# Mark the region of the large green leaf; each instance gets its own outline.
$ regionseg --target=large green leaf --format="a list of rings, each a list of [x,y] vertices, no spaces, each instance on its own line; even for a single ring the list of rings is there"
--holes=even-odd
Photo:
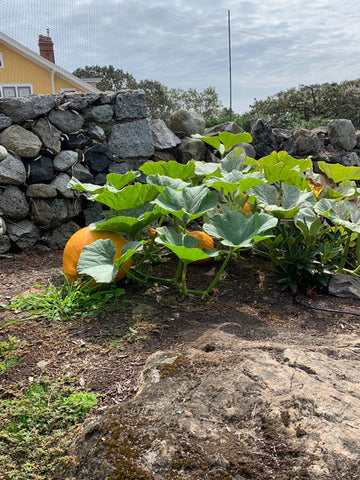
[[[158,205],[163,213],[171,213],[177,217],[180,218],[187,214],[188,219],[194,219],[199,217],[209,210],[216,207],[218,203],[216,195],[208,189],[207,185],[200,185],[202,186],[191,187],[187,187],[180,191],[174,190],[170,188],[166,187],[162,193],[152,202],[157,205]]]
[[[280,195],[278,191],[275,186],[264,183],[264,184],[256,186],[250,189],[248,193],[250,195],[254,195],[259,206],[263,208],[269,205],[279,205],[280,201]]]
[[[240,147],[237,147],[229,153],[221,160],[220,165],[220,169],[222,173],[229,173],[235,170],[240,171],[249,171],[250,167],[245,164],[246,154],[244,150]]]
[[[108,220],[89,225],[91,229],[106,231],[113,231],[125,233],[134,238],[136,234],[159,218],[161,217],[161,212],[156,209],[152,203],[148,202],[132,209],[122,210],[118,211],[118,210],[107,212],[105,212],[112,216]]]
[[[103,191],[94,196],[94,200],[104,204],[115,210],[121,210],[133,208],[153,200],[158,194],[158,190],[155,186],[146,184],[136,183],[137,184],[128,186],[117,192]]]
[[[221,244],[234,248],[246,248],[250,247],[257,242],[272,236],[271,229],[277,225],[278,220],[274,217],[265,213],[256,213],[250,216],[246,216],[239,212],[231,211],[224,214],[217,214],[206,222],[203,226],[204,231],[210,235],[221,239]]]
[[[218,137],[219,135],[220,142],[224,145],[226,153],[228,151],[234,146],[240,143],[251,143],[252,141],[252,136],[248,133],[244,133],[234,134],[230,132],[219,132]]]
[[[147,183],[156,186],[160,192],[161,191],[164,190],[165,187],[169,187],[176,190],[191,186],[191,184],[187,182],[185,182],[179,178],[174,178],[163,175],[161,175],[157,173],[157,174],[147,176]]]
[[[104,240],[100,239],[84,247],[80,255],[77,265],[77,272],[81,275],[87,275],[93,278],[98,283],[110,283],[115,279],[118,272],[118,268],[115,265],[113,260],[116,249],[114,243],[109,239]]]
[[[115,193],[119,190],[138,177],[140,173],[132,171],[128,172],[120,175],[120,174],[111,173],[106,176],[106,185],[101,186],[88,183],[83,183],[79,181],[74,177],[72,177],[68,184],[68,188],[79,190],[93,194],[99,194],[103,192],[109,191]]]
[[[133,180],[140,176],[140,172],[129,171],[124,174],[109,173],[106,177],[106,182],[112,184],[116,189],[120,190]]]
[[[222,178],[213,177],[206,181],[205,184],[210,187],[218,191],[222,191],[224,195],[232,193],[236,190],[240,192],[244,192],[250,188],[260,184],[264,183],[263,175],[259,172],[255,172],[251,174],[244,174],[239,171],[235,170],[224,174]]]
[[[175,254],[180,260],[186,264],[216,256],[218,251],[214,250],[196,248],[200,241],[192,236],[180,233],[170,230],[166,227],[160,227],[156,229],[158,235],[155,240],[156,242],[165,246]]]
[[[220,167],[221,166],[217,163],[210,162],[206,163],[206,162],[195,161],[195,175],[202,175],[206,176],[210,175],[214,175],[216,171],[219,171]]]
[[[173,178],[177,178],[185,181],[189,179],[195,172],[195,165],[194,161],[190,161],[185,165],[179,163],[175,161],[159,161],[155,162],[146,162],[138,169],[147,175],[153,175],[157,174]]]
[[[321,171],[322,171],[330,178],[336,183],[341,182],[347,180],[360,180],[360,167],[351,166],[347,167],[340,164],[331,164],[321,161],[317,163]]]
[[[324,199],[320,199],[314,207],[315,212],[324,217],[328,219],[335,225],[341,226],[350,231],[360,234],[360,223],[351,221],[352,219],[356,220],[359,218],[357,213],[351,211],[350,202],[342,201],[338,202],[334,200],[326,199],[322,198]]]
[[[195,134],[191,135],[192,138],[199,139],[206,143],[210,145],[217,150],[221,149],[220,148],[221,143],[218,137],[217,136],[211,137],[201,136],[203,135],[198,134]]]

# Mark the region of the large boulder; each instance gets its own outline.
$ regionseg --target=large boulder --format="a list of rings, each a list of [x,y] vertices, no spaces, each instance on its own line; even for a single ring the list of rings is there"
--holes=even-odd
[[[14,220],[20,220],[26,217],[29,213],[29,204],[26,199],[24,192],[16,186],[12,185],[9,185],[5,187],[0,187],[0,215],[4,215],[6,218]]]
[[[320,143],[317,135],[311,131],[301,127],[302,128],[295,128],[293,132],[293,137],[296,143],[296,151],[297,155],[302,156],[307,156],[311,154],[317,153],[320,149]]]
[[[351,120],[343,119],[335,119],[330,122],[329,127],[329,139],[331,144],[335,147],[340,148],[344,150],[350,150],[354,148],[357,144],[357,137],[356,132]]]
[[[24,165],[22,161],[14,155],[8,154],[4,161],[0,161],[0,184],[4,184],[21,185],[25,183],[26,179],[26,170]]]
[[[217,133],[223,132],[227,132],[235,134],[242,133],[243,129],[234,122],[230,121],[228,121],[205,129],[204,131],[204,135],[207,136],[215,136],[219,134]]]
[[[205,160],[206,151],[206,147],[203,141],[195,138],[186,137],[183,138],[179,147],[179,151],[181,155],[181,162],[186,163],[191,160],[201,161]]]
[[[51,123],[57,127],[60,131],[67,134],[72,133],[78,132],[82,128],[84,121],[83,117],[79,114],[68,110],[51,110],[48,117]]]
[[[29,219],[24,219],[18,222],[13,222],[8,225],[8,234],[11,241],[15,243],[17,247],[23,250],[29,250],[33,248],[40,236],[40,231]]]
[[[0,114],[3,114],[11,118],[14,123],[21,123],[27,120],[35,118],[48,112],[54,107],[57,98],[53,95],[37,95],[37,96],[10,98],[0,98]]]
[[[123,91],[117,94],[114,108],[115,114],[115,119],[120,121],[124,120],[143,119],[147,118],[147,109],[145,97],[145,94],[143,90],[132,90],[127,91]]]
[[[151,119],[150,123],[153,139],[154,146],[156,150],[164,150],[173,148],[180,144],[181,140],[168,128],[163,120],[159,119]]]
[[[95,106],[91,108],[87,111],[85,115],[85,119],[87,122],[104,123],[110,122],[114,114],[114,111],[111,105],[98,105],[100,106]]]
[[[36,123],[33,128],[33,132],[40,138],[43,144],[43,149],[47,150],[51,154],[58,154],[61,150],[61,132],[57,128],[44,118],[40,118]]]
[[[33,199],[31,206],[31,216],[34,223],[42,229],[47,230],[57,227],[78,215],[81,210],[80,201],[67,199],[53,198],[55,199]]]
[[[38,183],[44,183],[51,182],[55,177],[53,162],[51,158],[44,156],[40,156],[39,158],[29,160],[27,167],[28,169],[28,174],[27,183],[28,185]]]
[[[180,137],[186,136],[190,136],[194,134],[203,134],[205,129],[205,121],[203,117],[199,114],[195,112],[186,110],[185,109],[181,109],[172,113],[169,118],[168,125],[170,129]]]
[[[39,153],[42,146],[42,143],[38,136],[22,127],[18,125],[12,125],[0,133],[0,144],[6,147],[6,149],[12,152],[21,157],[28,158],[36,157]]]
[[[262,119],[258,119],[252,127],[251,131],[251,135],[253,139],[253,145],[255,149],[257,157],[261,158],[270,154],[277,148],[277,142],[272,130]]]
[[[145,118],[141,120],[136,120],[131,122],[116,124],[113,125],[110,137],[108,143],[109,151],[115,156],[115,160],[119,159],[137,157],[142,157],[146,158],[150,156],[154,153],[154,147],[152,135],[149,123]]]
[[[147,480],[239,479],[313,480],[360,479],[359,453],[360,449],[360,401],[358,387],[360,380],[360,362],[358,354],[358,336],[347,337],[344,351],[344,338],[333,338],[330,349],[318,343],[302,344],[271,339],[251,341],[241,338],[245,332],[233,319],[218,329],[209,330],[185,349],[157,352],[148,358],[140,378],[138,392],[135,398],[100,413],[97,418],[87,421],[76,441],[72,452],[77,460],[73,475],[78,480],[128,479],[131,471],[132,478]]]

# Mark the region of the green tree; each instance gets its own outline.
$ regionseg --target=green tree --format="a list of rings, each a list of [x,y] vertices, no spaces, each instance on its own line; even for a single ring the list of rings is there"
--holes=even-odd
[[[94,66],[86,66],[83,68],[78,68],[72,73],[76,76],[82,78],[101,78],[102,80],[97,84],[97,88],[102,91],[115,91],[126,88],[137,88],[137,83],[134,77],[130,74],[120,69],[115,69],[112,65],[106,66],[102,66],[96,65]]]

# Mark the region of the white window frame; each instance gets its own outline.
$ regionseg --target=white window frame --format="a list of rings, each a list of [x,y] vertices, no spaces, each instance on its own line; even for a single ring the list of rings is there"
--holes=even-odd
[[[3,98],[19,98],[18,89],[22,87],[26,87],[30,89],[30,95],[33,95],[33,85],[29,83],[17,83],[12,84],[8,83],[10,84],[0,84],[0,97]],[[4,97],[3,88],[5,87],[15,87],[16,95],[15,97]],[[22,98],[24,97],[19,97]]]
[[[60,93],[76,93],[76,88],[61,88]]]
[[[3,56],[2,52],[0,52],[0,68],[4,68],[4,65]]]

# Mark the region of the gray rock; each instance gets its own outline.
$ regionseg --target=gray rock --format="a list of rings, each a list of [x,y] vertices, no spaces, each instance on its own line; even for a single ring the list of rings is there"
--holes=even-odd
[[[7,158],[8,154],[8,153],[5,147],[1,145],[0,146],[0,162],[1,162]]]
[[[5,160],[0,162],[0,183],[2,184],[23,185],[26,180],[26,171],[25,167],[23,163],[20,159],[15,156],[8,154]]]
[[[0,216],[0,236],[5,235],[5,234],[7,230],[7,229],[6,225],[5,220],[4,218]]]
[[[155,151],[154,156],[156,161],[176,161],[176,159],[175,155],[170,152],[166,151]]]
[[[150,125],[152,133],[153,140],[154,146],[156,150],[164,150],[168,149],[173,148],[180,144],[181,140],[168,128],[163,120],[158,119],[150,120]]]
[[[52,230],[45,232],[45,236],[47,241],[47,245],[53,250],[62,250],[65,246],[70,237],[77,231],[81,228],[79,225],[73,221],[69,221]]]
[[[21,157],[29,158],[36,157],[39,153],[42,146],[42,143],[38,136],[31,132],[18,125],[12,125],[0,133],[0,143],[8,150],[12,152]]]
[[[192,138],[186,137],[182,139],[179,149],[181,156],[181,163],[186,163],[191,160],[201,161],[205,161],[206,148],[205,144],[199,139]]]
[[[297,155],[302,156],[306,156],[311,154],[316,153],[320,150],[320,143],[318,138],[316,134],[311,131],[304,128],[295,128],[293,132],[293,137],[296,143],[297,149]]]
[[[91,146],[93,143],[92,139],[87,135],[81,132],[73,134],[66,135],[65,133],[62,137],[62,149],[65,150],[83,150],[87,147]]]
[[[60,196],[64,198],[73,199],[75,195],[75,191],[68,188],[68,184],[71,178],[68,174],[64,173],[59,173],[51,183],[51,184],[57,191],[59,195]]]
[[[84,225],[88,225],[92,223],[97,222],[101,220],[103,216],[102,213],[102,206],[100,203],[96,202],[91,202],[91,204],[82,209],[83,223]]]
[[[168,478],[183,480],[211,478],[240,480],[244,478],[285,480],[305,478],[313,480],[360,479],[359,455],[360,447],[360,402],[358,386],[360,382],[360,362],[358,354],[358,335],[345,339],[346,354],[344,350],[344,339],[333,338],[331,349],[313,343],[304,346],[285,342],[248,341],[220,331],[209,330],[186,349],[181,350],[157,352],[149,357],[140,376],[138,393],[132,400],[107,409],[96,418],[86,422],[76,440],[71,453],[75,455],[78,463],[72,475],[78,480],[101,480],[107,478],[126,478],[130,470],[134,478],[164,480]],[[213,351],[206,350],[211,344]]]
[[[101,127],[97,125],[93,126],[89,126],[87,129],[87,134],[93,139],[99,142],[104,142],[106,139],[106,135],[102,127]]]
[[[61,150],[61,137],[60,139],[61,132],[53,125],[49,121],[44,118],[40,118],[36,123],[32,130],[41,140],[43,144],[43,149],[47,150],[51,154],[58,154]]]
[[[185,135],[190,136],[193,134],[203,134],[205,129],[205,121],[202,115],[192,111],[188,111],[184,109],[180,109],[172,113],[169,118],[168,125],[171,130],[176,133],[179,132],[185,132]]]
[[[54,169],[53,166],[53,162],[51,158],[44,156],[40,156],[35,159],[31,159],[27,164],[28,174],[27,183],[28,185],[36,183],[44,183],[51,182],[55,177]]]
[[[330,280],[328,290],[329,294],[338,297],[346,298],[350,298],[360,300],[360,278],[347,274],[332,274]]]
[[[52,124],[53,124],[62,132],[67,134],[72,133],[78,132],[82,128],[84,121],[83,117],[79,114],[66,110],[65,111],[61,110],[51,110],[48,117]]]
[[[105,171],[108,167],[113,161],[113,156],[108,147],[102,144],[98,144],[93,147],[89,148],[86,152],[84,158],[84,162],[89,168],[91,172],[95,174]]]
[[[8,233],[9,237],[20,249],[25,250],[29,250],[33,248],[40,236],[39,230],[29,219],[25,219],[16,223],[12,223],[8,225]]]
[[[356,134],[355,129],[351,121],[346,119],[338,119],[332,120],[329,124],[329,139],[332,145],[336,147],[340,148],[344,150],[350,150],[354,148],[357,144],[357,138]]]
[[[359,129],[356,133],[357,137],[357,141],[356,148],[360,148],[360,132]]]
[[[110,173],[124,174],[131,170],[132,170],[132,168],[131,164],[127,161],[123,161],[121,162],[114,162],[109,165],[108,169]]]
[[[78,159],[78,153],[74,151],[70,150],[63,150],[53,159],[53,164],[55,171],[61,172],[65,172],[71,168],[77,163]]]
[[[0,254],[3,254],[9,251],[10,250],[12,245],[11,244],[10,237],[9,239],[8,235],[0,235]]]
[[[235,145],[230,149],[232,150],[237,147],[239,147],[243,148],[245,152],[248,157],[255,158],[256,154],[255,148],[250,144],[248,143],[240,143]]]
[[[204,136],[216,136],[221,132],[229,132],[235,134],[242,133],[243,129],[234,122],[230,121],[228,121],[205,129],[204,132]]]
[[[85,121],[99,123],[105,123],[110,122],[114,114],[114,111],[111,105],[106,104],[104,105],[95,106],[88,110],[85,115]]]
[[[16,186],[10,185],[6,187],[0,187],[0,214],[4,215],[6,218],[14,220],[20,220],[26,217],[29,213],[29,205],[26,199],[25,194]]]
[[[70,175],[74,177],[78,180],[83,183],[92,183],[93,179],[93,175],[92,175],[87,167],[79,163],[77,163],[72,169],[67,172]]]
[[[30,198],[55,198],[57,195],[57,191],[55,187],[49,184],[37,183],[35,184],[29,185],[26,191],[26,196]]]
[[[360,163],[359,158],[356,152],[350,152],[345,155],[342,155],[341,158],[340,163],[344,166],[360,166]]]
[[[80,111],[86,109],[90,105],[96,102],[99,98],[103,97],[101,93],[89,93],[85,94],[81,93],[70,93],[64,95],[61,104],[64,109],[65,104],[67,108],[72,109],[78,110]]]
[[[117,94],[114,108],[115,114],[115,119],[120,120],[145,119],[147,116],[147,108],[145,98],[145,94],[143,90],[134,90],[132,91],[124,91]]]
[[[31,216],[34,223],[44,230],[48,230],[59,226],[79,214],[81,210],[80,201],[77,199],[73,200],[56,198],[54,199],[34,199],[31,205]]]
[[[22,123],[23,121],[35,118],[48,112],[55,106],[56,96],[52,95],[37,95],[37,96],[10,98],[0,98],[0,113],[4,114],[12,119],[14,123]]]
[[[296,155],[297,151],[297,146],[295,141],[292,136],[292,134],[290,130],[278,128],[274,128],[272,131],[277,143],[276,151],[286,151],[290,155]]]
[[[144,119],[142,120],[136,120],[132,122],[113,125],[110,137],[108,143],[109,150],[117,157],[115,158],[148,157],[154,153],[154,148],[152,136],[148,120]]]
[[[261,158],[270,154],[277,148],[277,144],[276,139],[271,129],[262,119],[258,119],[252,127],[251,131],[251,135],[253,139],[253,145],[255,149],[257,157]]]
[[[0,130],[2,130],[12,125],[12,123],[13,123],[11,118],[3,114],[0,114]]]
[[[116,100],[116,93],[114,92],[105,92],[101,93],[101,96],[97,102],[99,105],[110,104],[114,104]]]

